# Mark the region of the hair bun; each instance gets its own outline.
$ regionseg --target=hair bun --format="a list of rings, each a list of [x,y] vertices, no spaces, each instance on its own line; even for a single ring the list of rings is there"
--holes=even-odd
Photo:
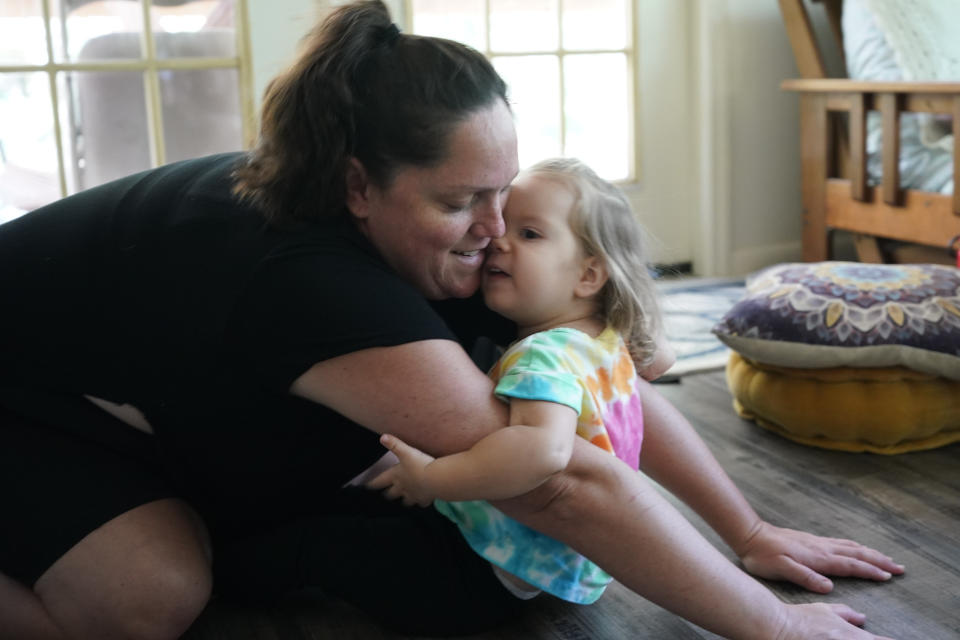
[[[399,37],[401,33],[400,30],[394,22],[383,28],[380,37],[382,42],[388,46],[393,45]]]

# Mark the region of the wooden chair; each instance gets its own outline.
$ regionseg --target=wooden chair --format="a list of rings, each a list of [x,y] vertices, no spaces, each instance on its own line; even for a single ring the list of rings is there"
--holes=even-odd
[[[876,82],[827,77],[822,50],[814,32],[804,0],[778,0],[801,78],[784,81],[781,88],[800,93],[802,188],[804,222],[802,244],[804,261],[819,261],[831,258],[831,232],[838,229],[853,233],[859,259],[864,262],[950,262],[948,249],[960,233],[960,82]],[[954,191],[952,195],[901,189],[898,164],[901,114],[905,111],[952,115]],[[882,122],[882,185],[868,186],[866,168],[866,117],[869,110],[879,110]],[[840,21],[843,0],[813,0],[826,11],[832,35],[843,51]],[[913,248],[895,255],[877,240],[885,238],[910,243]]]

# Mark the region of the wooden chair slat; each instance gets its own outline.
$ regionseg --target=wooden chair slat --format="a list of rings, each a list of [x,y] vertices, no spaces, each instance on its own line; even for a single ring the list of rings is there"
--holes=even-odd
[[[878,96],[878,106],[881,113],[882,129],[882,181],[884,202],[892,206],[897,206],[902,201],[899,195],[899,160],[900,140],[899,111],[898,106],[899,94],[885,93]]]
[[[855,200],[862,201],[866,200],[867,175],[866,160],[866,115],[867,111],[866,102],[866,96],[862,94],[857,94],[851,97],[851,108],[849,112],[850,152],[850,163],[851,195]]]

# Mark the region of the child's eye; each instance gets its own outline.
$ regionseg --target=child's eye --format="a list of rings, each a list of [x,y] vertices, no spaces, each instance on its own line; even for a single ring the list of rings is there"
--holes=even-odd
[[[521,237],[525,239],[536,239],[541,237],[539,233],[531,229],[522,229],[520,233]]]

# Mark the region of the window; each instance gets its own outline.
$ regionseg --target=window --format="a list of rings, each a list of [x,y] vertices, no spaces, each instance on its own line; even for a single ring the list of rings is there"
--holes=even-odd
[[[246,24],[246,0],[4,0],[0,5],[0,223],[61,197],[140,170],[191,157],[242,148],[252,138],[253,110]]]
[[[518,130],[520,164],[525,167],[541,159],[561,155],[579,157],[609,180],[631,180],[635,178],[634,43],[632,0],[407,0],[407,14],[411,19],[413,33],[439,36],[461,41],[487,54],[507,83]]]

